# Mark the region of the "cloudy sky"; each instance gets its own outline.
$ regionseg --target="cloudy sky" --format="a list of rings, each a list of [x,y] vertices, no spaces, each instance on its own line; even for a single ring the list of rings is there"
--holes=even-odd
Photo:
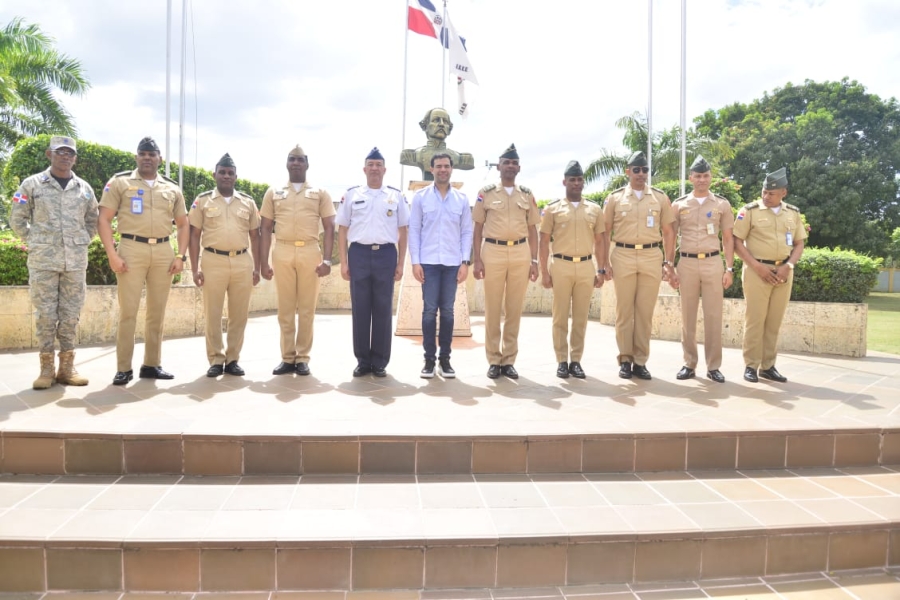
[[[211,168],[226,150],[236,160],[239,176],[279,185],[285,180],[285,155],[298,142],[311,157],[309,180],[339,198],[344,188],[364,182],[361,167],[369,148],[377,145],[388,159],[387,183],[402,188],[399,151],[423,145],[425,138],[417,123],[428,109],[442,104],[441,47],[437,40],[406,32],[406,0],[186,0],[189,10],[186,120],[184,131],[185,163]],[[449,14],[456,29],[467,38],[470,59],[481,85],[466,88],[472,116],[455,119],[449,147],[476,155],[476,170],[454,174],[470,195],[498,174],[484,166],[515,141],[523,167],[518,181],[533,188],[539,198],[559,197],[564,164],[575,158],[585,166],[604,148],[621,149],[621,132],[613,126],[618,117],[648,109],[648,6],[641,0],[448,0]],[[896,41],[900,4],[894,0],[688,0],[687,119],[734,102],[747,102],[790,82],[855,79],[883,98],[900,95],[900,45]],[[153,135],[164,148],[166,124],[166,1],[81,0],[0,0],[0,23],[20,15],[56,39],[58,50],[80,60],[93,86],[83,98],[65,100],[76,120],[81,138],[131,151],[142,136]],[[680,7],[678,0],[653,0],[653,125],[666,128],[678,123],[680,112]],[[177,160],[181,0],[173,0],[171,159]],[[455,115],[456,91],[453,82],[447,84],[446,107]],[[405,42],[408,46],[406,118],[403,113]],[[417,169],[406,167],[402,180],[419,179]]]

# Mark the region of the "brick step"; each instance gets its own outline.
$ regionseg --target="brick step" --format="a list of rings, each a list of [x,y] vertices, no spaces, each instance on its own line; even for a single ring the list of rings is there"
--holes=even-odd
[[[869,568],[885,569],[900,565],[900,469],[870,468],[671,472],[632,474],[544,474],[245,477],[132,476],[117,477],[0,476],[0,590],[15,592],[80,590],[172,592],[496,588],[710,580]]]

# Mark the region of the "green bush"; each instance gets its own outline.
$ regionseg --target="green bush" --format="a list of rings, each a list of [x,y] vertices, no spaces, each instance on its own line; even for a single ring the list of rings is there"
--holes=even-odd
[[[882,259],[876,259],[847,250],[822,248],[805,248],[802,257],[795,267],[791,297],[791,301],[854,303],[862,302],[872,289],[877,279]],[[725,293],[726,298],[743,298],[741,275],[743,264],[739,258],[735,257],[734,262],[735,274],[734,283]]]
[[[0,233],[0,285],[6,286],[27,285],[29,280],[27,266],[27,249],[24,243],[10,231]]]

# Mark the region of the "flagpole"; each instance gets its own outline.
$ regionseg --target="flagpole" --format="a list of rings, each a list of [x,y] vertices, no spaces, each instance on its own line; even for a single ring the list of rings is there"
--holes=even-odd
[[[401,143],[401,150],[406,147],[405,140],[407,111],[408,59],[409,23],[409,0],[406,0],[406,12],[404,16],[404,29],[405,33],[404,54],[403,84],[402,121],[401,134],[402,138]],[[404,174],[404,165],[401,164],[400,171],[400,186],[402,190],[405,181]]]
[[[653,0],[648,0],[648,99],[647,122],[647,158],[649,171],[647,181],[650,185],[652,181],[652,140],[653,136],[652,119],[653,62],[653,46],[652,42],[653,36]]]
[[[687,18],[686,13],[687,7],[686,0],[682,0],[681,15],[681,118],[681,151],[680,182],[680,195],[685,195],[686,154],[686,20]]]
[[[186,57],[187,35],[187,4],[189,0],[182,0],[182,25],[181,58],[180,101],[179,140],[179,186],[183,189],[184,152],[185,85],[186,67],[187,61]]]
[[[172,26],[172,0],[167,0],[167,20],[166,53],[166,119],[165,142],[165,173],[166,177],[170,177],[170,132],[171,110],[171,48]]]
[[[447,78],[449,78],[449,66],[447,63],[447,48],[450,42],[450,34],[449,29],[446,28],[447,18],[447,0],[443,0],[443,17],[441,41],[442,45],[442,62],[441,66],[442,82],[442,91],[441,108],[445,107],[446,103],[446,94],[445,96]],[[444,43],[443,31],[446,31],[447,39],[447,44]],[[445,73],[445,65],[446,65],[448,69]]]

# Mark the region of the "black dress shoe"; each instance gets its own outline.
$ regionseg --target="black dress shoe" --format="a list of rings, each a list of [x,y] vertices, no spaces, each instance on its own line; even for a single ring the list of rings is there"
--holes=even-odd
[[[502,365],[501,370],[502,374],[508,378],[513,379],[518,379],[519,375],[513,365]]]
[[[275,375],[280,375],[287,374],[295,372],[295,365],[292,363],[280,362],[272,372]]]
[[[632,364],[628,361],[620,363],[619,377],[625,379],[632,379]]]
[[[310,375],[310,370],[308,364],[304,362],[300,362],[295,364],[295,368],[298,375],[305,376]]]
[[[757,369],[747,366],[745,370],[743,377],[746,381],[755,383],[759,381],[757,374]]]
[[[223,374],[224,370],[224,366],[221,364],[215,364],[210,366],[206,373],[207,377],[211,377],[212,378],[217,377]]]
[[[586,378],[586,374],[578,361],[574,361],[569,364],[569,372],[573,377],[577,378],[582,379]]]
[[[133,379],[133,370],[126,371],[120,371],[116,373],[113,379],[113,385],[124,385]]]
[[[496,379],[500,377],[502,369],[500,365],[490,365],[490,366],[487,372],[487,377],[492,379]]]
[[[633,375],[643,380],[652,380],[651,374],[645,365],[640,365],[634,364],[632,370]]]
[[[680,380],[684,380],[696,377],[695,376],[695,370],[686,366],[683,366],[680,371],[676,375],[676,379]]]
[[[372,368],[370,366],[362,365],[358,365],[353,371],[353,377],[361,377],[367,375],[372,372]]]
[[[139,372],[139,378],[169,380],[174,379],[174,375],[162,369],[161,366],[148,366],[142,365]]]
[[[706,377],[718,383],[724,383],[725,379],[724,375],[718,370],[714,370],[708,371]]]
[[[237,361],[232,361],[224,366],[224,372],[230,375],[237,376],[245,376],[245,371],[239,366]]]
[[[384,367],[373,367],[372,370],[372,374],[376,377],[383,378],[387,376],[386,368]]]
[[[570,374],[569,373],[568,362],[560,362],[556,372],[556,376],[560,378],[568,378]]]
[[[758,374],[759,376],[769,380],[781,383],[787,382],[787,378],[780,374],[774,365],[767,369],[760,370]]]

